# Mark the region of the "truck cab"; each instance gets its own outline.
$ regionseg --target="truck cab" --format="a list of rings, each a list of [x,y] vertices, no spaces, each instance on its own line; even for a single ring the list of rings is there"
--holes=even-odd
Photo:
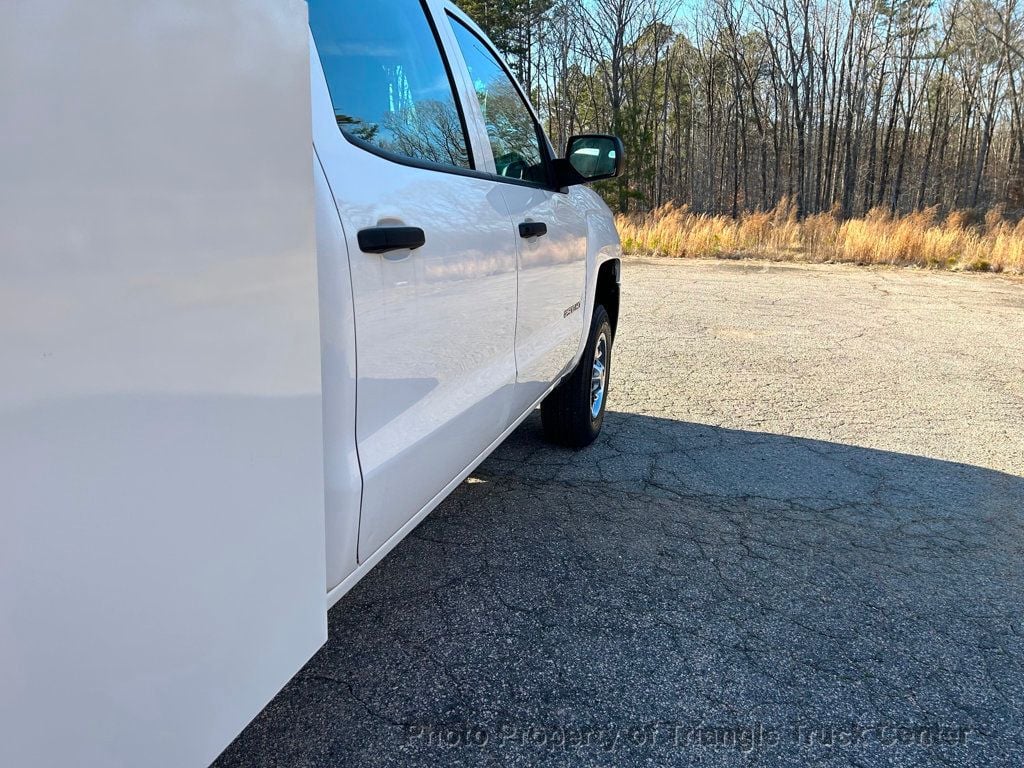
[[[337,598],[450,491],[538,404],[543,404],[545,432],[553,440],[579,449],[593,440],[601,428],[618,305],[619,245],[610,211],[584,182],[616,175],[623,159],[621,143],[609,136],[572,137],[564,158],[554,151],[527,96],[484,33],[452,3],[384,0],[370,4],[310,0],[312,113],[316,163],[322,338],[338,340],[323,350],[325,399],[335,403],[325,432],[329,455],[348,455],[348,461],[328,469],[328,487],[338,494],[327,503],[328,587]]]

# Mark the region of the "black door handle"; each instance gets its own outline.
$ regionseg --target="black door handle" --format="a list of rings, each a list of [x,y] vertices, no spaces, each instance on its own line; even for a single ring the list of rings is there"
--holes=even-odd
[[[547,227],[545,223],[541,222],[525,222],[518,225],[519,233],[521,237],[526,238],[545,235],[547,232]]]
[[[357,238],[360,249],[364,252],[379,254],[402,249],[416,249],[425,245],[425,233],[421,228],[415,227],[391,226],[380,226],[361,230],[357,233]]]

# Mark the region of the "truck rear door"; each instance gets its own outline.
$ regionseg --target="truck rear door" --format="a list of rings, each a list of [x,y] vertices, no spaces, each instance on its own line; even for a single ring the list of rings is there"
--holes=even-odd
[[[314,78],[314,141],[337,205],[348,246],[355,313],[357,374],[356,434],[364,485],[358,547],[359,562],[371,557],[419,511],[433,503],[452,481],[499,436],[509,422],[515,381],[514,336],[516,317],[516,243],[505,202],[494,180],[478,170],[478,158],[433,21],[422,5],[404,0],[382,0],[372,3],[338,3],[310,0],[310,24],[324,76]]]

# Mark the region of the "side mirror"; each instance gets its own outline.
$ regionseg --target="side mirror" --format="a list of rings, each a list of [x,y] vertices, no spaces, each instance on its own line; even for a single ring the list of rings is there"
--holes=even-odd
[[[563,169],[562,180],[565,186],[591,182],[616,177],[621,173],[624,159],[624,147],[618,136],[591,134],[571,137],[567,144],[566,157],[562,164]]]

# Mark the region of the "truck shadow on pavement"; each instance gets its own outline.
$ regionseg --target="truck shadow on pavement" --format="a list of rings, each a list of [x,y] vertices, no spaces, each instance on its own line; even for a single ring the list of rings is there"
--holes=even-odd
[[[736,764],[753,759],[760,765],[1019,765],[1024,701],[1024,478],[963,464],[799,438],[727,429],[611,411],[598,444],[577,454],[544,445],[536,413],[398,548],[330,612],[330,641],[220,758],[221,766],[555,765]]]

